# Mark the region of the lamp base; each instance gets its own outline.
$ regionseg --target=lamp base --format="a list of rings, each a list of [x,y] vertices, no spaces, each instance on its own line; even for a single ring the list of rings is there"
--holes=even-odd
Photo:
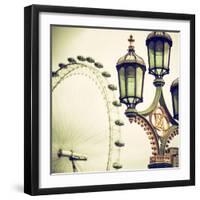
[[[149,169],[154,168],[164,168],[173,167],[171,161],[171,157],[168,155],[158,155],[154,156],[151,156],[150,159],[150,164],[148,166]]]
[[[130,123],[134,122],[133,121],[133,118],[136,117],[137,113],[137,110],[134,108],[127,108],[127,110],[125,112],[126,117],[128,118]]]
[[[150,163],[148,166],[149,169],[158,168],[168,168],[173,167],[172,164],[168,163],[163,163],[165,162],[161,163]]]
[[[156,87],[160,87],[164,86],[165,82],[163,79],[164,78],[156,78],[153,83]]]

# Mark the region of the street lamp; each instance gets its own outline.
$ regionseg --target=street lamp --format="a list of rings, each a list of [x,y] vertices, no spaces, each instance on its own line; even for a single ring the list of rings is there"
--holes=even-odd
[[[119,101],[127,106],[125,113],[131,123],[134,121],[142,127],[146,133],[150,142],[153,156],[150,157],[150,161],[149,168],[157,168],[172,167],[174,162],[173,159],[178,159],[178,150],[173,148],[169,148],[169,144],[173,137],[178,134],[178,78],[173,82],[170,89],[171,92],[174,116],[172,116],[168,109],[164,98],[162,89],[165,83],[163,78],[165,74],[169,74],[170,55],[172,44],[172,40],[169,34],[165,32],[157,32],[153,31],[147,36],[146,43],[148,55],[149,73],[155,76],[155,79],[153,83],[156,88],[155,96],[152,102],[148,108],[142,111],[138,111],[136,108],[136,104],[143,102],[143,92],[144,78],[146,67],[143,59],[136,54],[133,44],[134,40],[132,34],[128,40],[130,43],[127,54],[119,59],[116,66],[118,74],[120,96]],[[174,157],[174,151],[177,155]]]
[[[162,80],[163,76],[169,73],[170,52],[171,51],[172,41],[170,35],[165,32],[153,32],[149,34],[146,40],[146,44],[148,52],[149,69],[149,73],[155,76],[155,78],[156,78],[154,82],[155,86],[159,85],[160,84],[164,84],[164,81]]]
[[[130,44],[128,48],[128,53],[124,56],[119,59],[117,63],[117,67],[119,83],[120,93],[120,102],[125,104],[127,107],[127,109],[125,113],[126,115],[130,120],[132,123],[132,118],[135,114],[136,111],[135,108],[137,104],[142,102],[143,100],[143,91],[144,77],[146,69],[145,63],[144,62],[142,58],[138,56],[135,52],[134,46],[131,44],[134,42],[133,37],[131,34],[129,40]]]

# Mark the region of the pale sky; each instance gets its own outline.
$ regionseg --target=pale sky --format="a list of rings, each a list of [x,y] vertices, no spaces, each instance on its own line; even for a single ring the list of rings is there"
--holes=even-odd
[[[80,170],[87,172],[90,171],[104,171],[106,163],[108,148],[108,126],[105,103],[98,88],[90,78],[81,75],[77,75],[66,79],[56,88],[52,95],[53,105],[53,167],[56,172],[69,172],[72,170],[69,161],[56,159],[56,153],[59,148],[69,150],[73,149],[80,153],[87,154],[89,158],[87,162],[81,161],[78,163]],[[117,77],[116,64],[119,58],[127,53],[127,49],[129,44],[127,40],[131,34],[133,35],[136,54],[143,58],[146,64],[147,70],[145,74],[144,89],[143,96],[145,101],[137,106],[137,110],[142,110],[148,107],[154,98],[155,88],[153,84],[154,77],[148,73],[147,49],[145,43],[146,37],[152,31],[126,30],[100,29],[91,28],[54,27],[52,30],[52,70],[58,69],[58,63],[67,63],[67,58],[72,57],[76,58],[78,55],[93,57],[95,61],[100,62],[104,65],[103,71],[109,71],[112,76],[108,81],[118,86],[118,81]],[[130,124],[124,114],[126,107],[124,104],[120,110],[120,118],[125,122],[125,126],[121,130],[122,139],[125,143],[125,147],[122,148],[120,160],[124,170],[143,170],[147,168],[151,154],[151,150],[148,138],[142,129],[135,123]],[[173,41],[173,45],[171,50],[170,69],[170,74],[164,76],[165,84],[163,89],[166,102],[169,109],[172,114],[172,107],[170,90],[170,86],[173,80],[179,76],[180,54],[179,33],[174,33],[170,32]],[[176,136],[171,146],[177,146],[179,141],[179,136]],[[117,100],[119,96],[118,90],[116,96]]]

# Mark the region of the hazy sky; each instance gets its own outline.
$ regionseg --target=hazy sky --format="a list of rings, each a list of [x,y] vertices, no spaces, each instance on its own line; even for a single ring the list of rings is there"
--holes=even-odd
[[[105,168],[108,149],[108,126],[105,103],[98,88],[91,79],[85,76],[77,75],[69,78],[59,85],[53,93],[53,150],[54,170],[58,172],[71,171],[71,166],[68,160],[57,160],[55,156],[58,148],[62,148],[68,150],[73,149],[83,154],[87,154],[89,158],[87,162],[81,161],[79,163],[80,169],[88,171],[101,171]],[[104,70],[108,71],[113,75],[108,81],[118,86],[116,63],[119,58],[127,53],[128,43],[128,39],[131,33],[135,41],[134,43],[136,54],[143,58],[148,70],[147,49],[145,43],[146,37],[152,31],[124,30],[102,29],[86,28],[64,27],[53,26],[52,31],[52,66],[53,70],[58,69],[58,63],[67,63],[67,58],[72,57],[76,58],[77,55],[89,56],[100,62],[104,65]],[[148,164],[151,153],[150,145],[146,135],[142,129],[136,124],[129,124],[128,119],[124,116],[125,106],[120,109],[120,118],[125,122],[125,126],[121,129],[122,138],[125,143],[125,147],[121,150],[121,161],[124,170],[146,169]],[[180,54],[179,33],[174,33],[170,32],[173,41],[173,45],[171,51],[170,70],[170,74],[164,77],[165,82],[164,93],[165,98],[170,111],[172,111],[170,88],[171,82],[179,76]],[[149,74],[147,69],[145,76],[143,98],[144,96],[144,102],[138,105],[136,109],[142,110],[148,107],[151,103],[154,96],[155,88],[152,83],[155,78]],[[172,146],[177,146],[179,140],[177,136],[172,143]],[[116,97],[118,100],[119,95],[117,90]]]

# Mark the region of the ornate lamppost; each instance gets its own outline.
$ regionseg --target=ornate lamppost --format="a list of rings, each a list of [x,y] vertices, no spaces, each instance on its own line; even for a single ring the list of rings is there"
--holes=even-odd
[[[142,126],[147,134],[151,144],[152,151],[152,155],[150,158],[149,168],[160,168],[178,166],[178,148],[168,148],[170,142],[174,136],[178,134],[178,78],[173,82],[170,89],[172,97],[172,102],[174,115],[172,116],[169,111],[164,100],[162,88],[165,83],[163,78],[165,74],[169,74],[170,54],[172,43],[170,35],[165,32],[153,32],[148,35],[146,42],[147,50],[148,54],[149,74],[155,75],[155,79],[153,83],[156,88],[155,96],[151,105],[145,111],[138,111],[135,106],[143,101],[143,87],[146,68],[144,60],[135,53],[135,49],[133,45],[134,40],[132,34],[128,40],[130,43],[127,54],[119,59],[116,66],[118,74],[120,95],[119,99],[121,103],[125,104],[127,107],[125,114],[129,118],[130,123],[135,122]]]

